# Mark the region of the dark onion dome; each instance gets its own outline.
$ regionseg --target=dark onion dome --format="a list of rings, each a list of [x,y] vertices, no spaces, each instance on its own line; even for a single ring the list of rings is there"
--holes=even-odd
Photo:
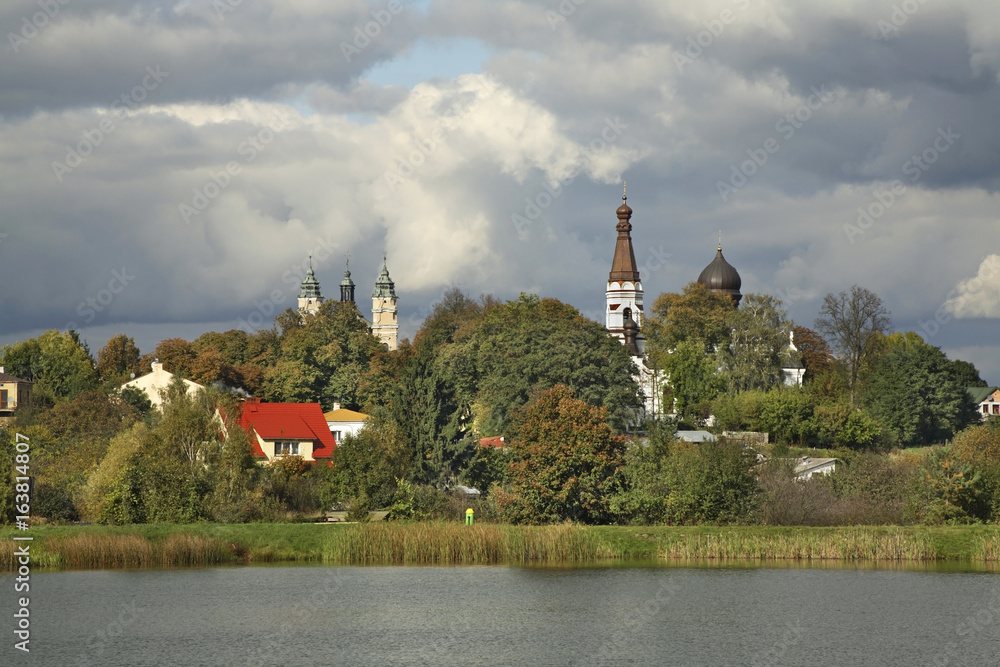
[[[720,243],[715,259],[699,274],[697,282],[706,285],[713,292],[727,294],[734,300],[734,306],[738,306],[742,296],[740,292],[742,281],[740,276],[736,269],[725,260]]]

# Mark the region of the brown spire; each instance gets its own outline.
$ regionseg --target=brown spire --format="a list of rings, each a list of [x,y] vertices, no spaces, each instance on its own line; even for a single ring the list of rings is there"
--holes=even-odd
[[[630,233],[632,227],[630,220],[633,211],[627,204],[627,197],[623,186],[623,204],[615,211],[619,221],[616,227],[618,234],[612,266],[609,276],[609,282],[636,282],[640,280],[631,240]]]

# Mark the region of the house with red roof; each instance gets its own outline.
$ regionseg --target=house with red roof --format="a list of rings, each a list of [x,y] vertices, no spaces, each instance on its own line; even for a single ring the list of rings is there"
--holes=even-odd
[[[243,405],[240,424],[250,434],[254,457],[262,461],[272,461],[275,457],[298,455],[308,462],[329,461],[336,445],[319,403],[263,403],[258,399],[248,399]]]

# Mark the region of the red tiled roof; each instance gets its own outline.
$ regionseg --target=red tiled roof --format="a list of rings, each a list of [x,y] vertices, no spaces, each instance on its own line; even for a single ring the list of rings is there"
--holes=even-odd
[[[485,447],[491,447],[502,448],[506,446],[504,436],[495,436],[482,438],[479,441],[480,446]]]
[[[336,444],[318,403],[248,403],[243,404],[241,424],[248,432],[252,429],[265,440],[293,439],[302,440],[312,440],[314,444],[313,455],[314,459],[331,457]],[[265,456],[254,437],[254,455],[261,457]]]

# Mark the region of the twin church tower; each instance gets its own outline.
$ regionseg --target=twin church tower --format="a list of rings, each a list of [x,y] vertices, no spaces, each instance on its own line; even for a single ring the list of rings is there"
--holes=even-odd
[[[384,256],[382,270],[376,281],[372,299],[372,319],[370,324],[371,332],[390,350],[396,350],[398,346],[398,320],[397,297],[394,283],[390,277]],[[313,271],[310,258],[309,268],[302,282],[298,299],[298,311],[302,314],[315,314],[325,299],[321,294],[319,283]],[[340,302],[355,303],[355,286],[348,266],[345,270],[344,277],[340,284]]]

